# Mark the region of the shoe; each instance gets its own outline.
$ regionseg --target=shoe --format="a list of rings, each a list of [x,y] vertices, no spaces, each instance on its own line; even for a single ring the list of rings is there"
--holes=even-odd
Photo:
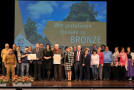
[[[78,79],[73,80],[76,81],[78,81]]]
[[[127,79],[130,81],[133,79],[131,78]]]
[[[106,78],[105,78],[102,80],[106,80]]]

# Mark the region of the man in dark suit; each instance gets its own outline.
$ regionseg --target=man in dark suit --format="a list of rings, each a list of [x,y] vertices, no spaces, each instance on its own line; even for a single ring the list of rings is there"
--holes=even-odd
[[[37,59],[35,60],[33,60],[34,68],[34,77],[35,81],[39,80],[40,82],[41,78],[41,66],[42,62],[43,54],[42,50],[39,48],[39,44],[37,42],[36,47],[37,48],[33,49],[32,53],[35,54],[36,54]]]
[[[85,61],[84,61],[84,52],[81,50],[81,46],[77,46],[77,51],[74,52],[74,71],[75,71],[75,81],[78,81],[78,80],[81,81],[82,80],[82,73],[84,72],[82,70],[84,65],[85,66]],[[78,70],[79,70],[79,75],[78,75]],[[80,76],[78,77],[78,76]]]
[[[44,64],[45,66],[44,62],[45,63],[43,58],[42,57],[42,61],[41,72],[42,70],[41,77],[43,81],[45,78],[45,69]],[[45,48],[44,50],[44,44],[42,43],[40,43],[40,48],[43,54],[44,52]]]
[[[13,53],[14,53],[17,60],[17,64],[18,63],[17,52],[16,48],[16,44],[13,44],[12,49],[13,49]],[[15,69],[15,74],[17,74],[17,66]]]

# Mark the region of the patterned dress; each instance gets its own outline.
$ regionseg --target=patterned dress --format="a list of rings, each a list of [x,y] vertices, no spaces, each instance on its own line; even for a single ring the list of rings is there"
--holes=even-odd
[[[128,62],[128,68],[127,66],[128,70],[126,73],[126,76],[129,77],[133,77],[134,75],[134,67],[132,65],[132,59],[131,52],[127,52]]]
[[[120,56],[119,52],[114,52],[113,57],[113,66],[116,66],[117,62],[118,64],[118,59]]]
[[[65,52],[64,54],[64,58],[65,70],[70,71],[71,69],[71,64],[75,63],[74,62],[74,52]]]

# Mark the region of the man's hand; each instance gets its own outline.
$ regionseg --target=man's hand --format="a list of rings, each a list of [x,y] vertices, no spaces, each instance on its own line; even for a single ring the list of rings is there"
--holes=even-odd
[[[39,58],[36,58],[36,60],[39,60]]]
[[[17,61],[20,63],[21,63],[21,60]]]
[[[7,68],[7,65],[5,65],[5,68]]]
[[[82,66],[85,66],[85,64],[82,64]]]
[[[90,65],[90,68],[92,68],[92,65]]]
[[[16,68],[16,65],[13,66]]]
[[[103,64],[100,65],[103,67]]]
[[[32,61],[30,61],[28,62],[32,63]]]

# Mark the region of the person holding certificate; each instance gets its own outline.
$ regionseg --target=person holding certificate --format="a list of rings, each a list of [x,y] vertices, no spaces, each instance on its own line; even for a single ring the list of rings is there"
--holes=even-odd
[[[47,72],[47,78],[48,82],[50,79],[50,75],[52,67],[53,61],[53,53],[50,48],[51,48],[49,44],[48,45],[47,43],[46,48],[44,51],[44,67]]]
[[[33,60],[34,68],[34,77],[35,81],[39,80],[40,82],[41,78],[41,66],[42,62],[43,54],[42,50],[39,48],[39,44],[37,42],[36,47],[37,48],[33,49],[32,54],[36,54],[36,58],[37,59]]]
[[[22,52],[21,56],[22,62],[21,68],[22,72],[21,71],[21,76],[24,76],[24,71],[26,66],[26,76],[29,76],[29,61],[27,57],[29,53],[30,54],[32,53],[28,52],[28,47],[26,45],[25,50],[25,52]]]
[[[53,59],[54,57],[54,62],[53,60],[54,66],[54,77],[57,82],[58,80],[61,81],[62,79],[62,67],[61,60],[63,57],[63,53],[61,49],[59,49],[59,44],[55,44],[55,48],[53,52],[54,54]]]

